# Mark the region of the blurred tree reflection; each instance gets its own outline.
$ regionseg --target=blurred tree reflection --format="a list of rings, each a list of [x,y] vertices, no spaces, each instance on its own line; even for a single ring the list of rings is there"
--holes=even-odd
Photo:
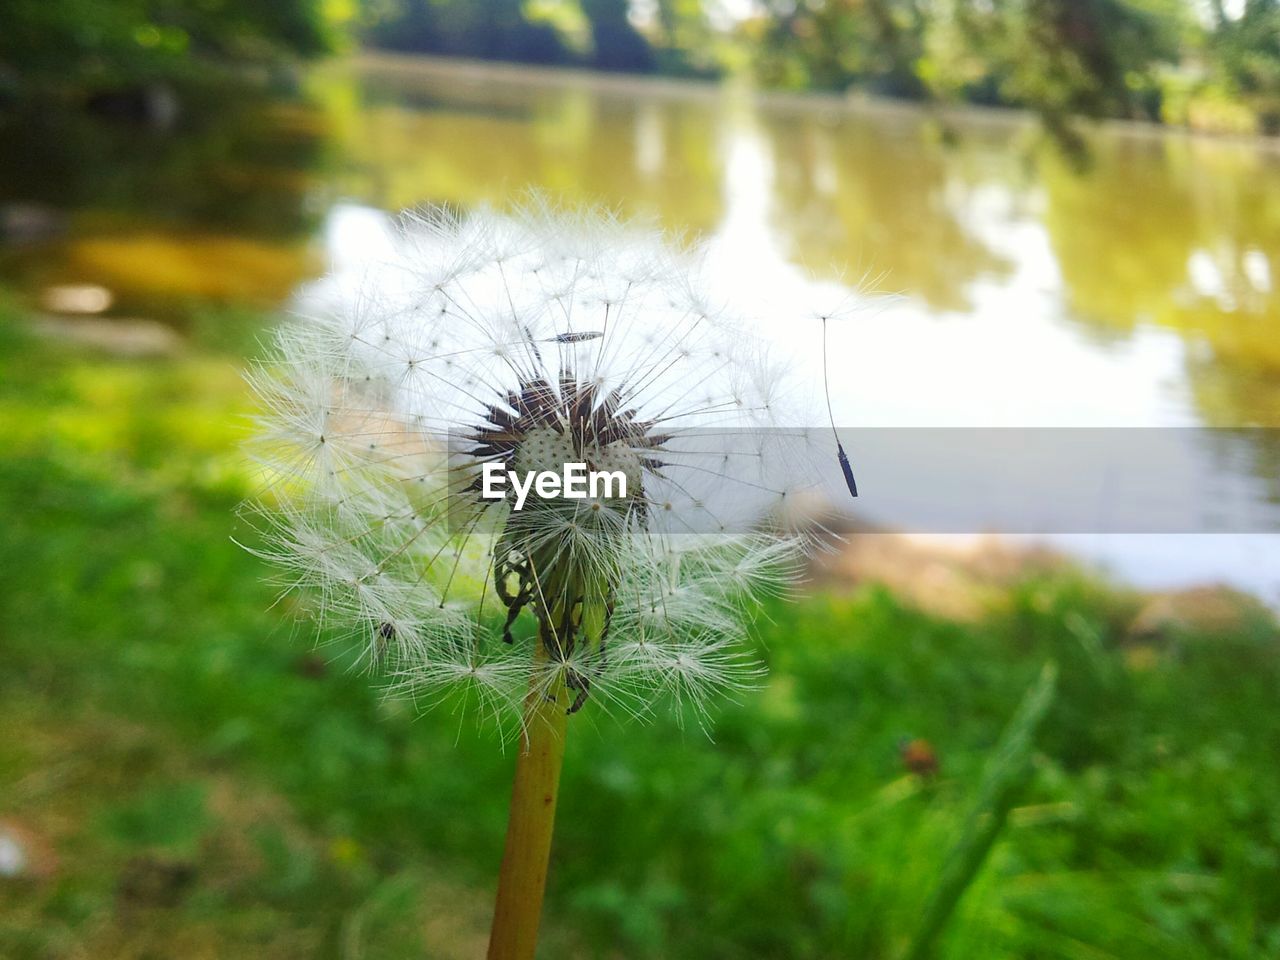
[[[960,201],[973,188],[957,155],[926,138],[921,118],[884,116],[873,122],[828,123],[817,113],[775,113],[765,126],[776,165],[775,230],[789,241],[791,257],[820,272],[836,263],[885,270],[885,287],[919,298],[937,310],[963,310],[969,307],[966,290],[977,277],[1006,274],[1009,266],[964,224],[966,212]]]
[[[531,87],[497,81],[463,87],[449,82],[448,74],[373,68],[353,93],[350,75],[336,75],[324,87],[326,100],[342,113],[340,147],[346,158],[345,191],[383,209],[396,210],[426,201],[446,201],[469,206],[536,185],[570,201],[607,202],[630,214],[660,215],[667,225],[708,232],[719,222],[722,210],[716,96],[655,99],[573,85]]]
[[[1042,165],[1046,204],[1044,218],[1063,277],[1072,316],[1107,329],[1127,330],[1146,322],[1177,330],[1196,351],[1209,351],[1215,363],[1195,362],[1188,369],[1195,382],[1220,365],[1234,371],[1234,389],[1207,386],[1196,393],[1210,422],[1221,424],[1280,424],[1277,390],[1265,385],[1280,376],[1280,339],[1277,335],[1276,249],[1280,249],[1280,203],[1269,186],[1278,165],[1274,156],[1237,146],[1119,136],[1095,144],[1097,163],[1088,177],[1080,177],[1051,161]]]
[[[322,115],[299,99],[282,99],[249,86],[237,85],[207,92],[182,115],[176,129],[164,130],[105,122],[83,114],[32,109],[0,114],[0,202],[33,201],[103,213],[121,212],[155,221],[275,235],[297,235],[313,227],[315,220],[300,201],[311,182],[309,173],[321,160],[326,133]]]
[[[58,228],[33,243],[0,246],[0,268],[6,276],[23,276],[26,283],[95,282],[111,288],[119,307],[166,314],[178,301],[193,296],[260,303],[279,303],[310,269],[304,247],[323,213],[307,202],[325,160],[327,133],[324,116],[301,98],[283,99],[252,85],[230,84],[202,88],[171,129],[113,123],[80,112],[46,111],[36,106],[0,113],[0,209],[34,209]]]

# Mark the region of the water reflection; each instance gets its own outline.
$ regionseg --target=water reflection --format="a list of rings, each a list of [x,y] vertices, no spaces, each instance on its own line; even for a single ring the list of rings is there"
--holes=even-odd
[[[829,272],[831,265],[857,264],[863,270],[884,274],[884,286],[917,297],[933,310],[958,312],[973,308],[968,288],[978,278],[1007,276],[1011,264],[966,227],[976,182],[964,156],[929,138],[922,117],[884,113],[872,122],[851,122],[829,112],[774,110],[761,116],[776,170],[772,223],[776,231],[785,238],[788,257]]]
[[[629,214],[655,215],[678,228],[701,232],[712,230],[721,217],[720,94],[644,97],[625,89],[598,89],[583,80],[550,85],[495,82],[447,72],[397,68],[327,75],[316,87],[329,105],[342,113],[340,144],[348,166],[339,182],[349,194],[383,209],[395,210],[427,201],[447,201],[466,206],[503,200],[532,185],[568,199],[607,203]]]
[[[1280,425],[1280,155],[1252,145],[1110,131],[1095,138],[1093,165],[1083,176],[1048,152],[1028,156],[1016,125],[977,117],[952,120],[959,142],[945,145],[918,112],[815,103],[757,102],[739,90],[384,60],[324,68],[309,81],[306,99],[194,104],[177,134],[148,133],[50,116],[0,132],[0,204],[40,202],[69,215],[60,237],[0,250],[3,274],[35,291],[52,283],[100,283],[116,294],[116,311],[175,315],[185,298],[280,303],[328,259],[369,248],[386,212],[424,202],[501,203],[531,185],[569,199],[599,201],[713,239],[711,263],[726,293],[765,302],[783,345],[816,356],[817,336],[795,320],[816,294],[848,292],[865,272],[901,297],[833,333],[837,416],[848,424]],[[1274,483],[1277,453],[1256,443],[1237,468]]]
[[[323,168],[328,138],[325,113],[250,90],[236,89],[194,95],[175,127],[163,129],[103,120],[73,111],[0,112],[0,205],[6,223],[22,222],[25,228],[0,239],[0,272],[28,289],[67,283],[98,283],[114,293],[117,310],[175,315],[192,298],[263,305],[279,303],[317,265],[307,257],[305,242],[324,214],[306,201]]]
[[[1280,381],[1280,314],[1274,282],[1276,250],[1280,250],[1280,156],[1248,145],[1213,143],[1178,137],[1117,136],[1098,140],[1098,161],[1089,177],[1074,177],[1053,162],[1043,163],[1046,204],[1044,221],[1061,267],[1072,319],[1108,330],[1127,331],[1146,322],[1176,330],[1189,345],[1188,377],[1199,415],[1207,422],[1222,425],[1280,425],[1280,405],[1275,384]],[[1201,382],[1221,378],[1226,371],[1234,386],[1226,391]]]

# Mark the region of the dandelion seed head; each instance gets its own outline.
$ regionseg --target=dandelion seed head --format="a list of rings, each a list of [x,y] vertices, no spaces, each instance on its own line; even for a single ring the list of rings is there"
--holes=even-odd
[[[513,214],[437,210],[404,218],[384,260],[321,280],[302,301],[302,317],[279,330],[274,357],[253,375],[261,403],[260,455],[272,489],[266,503],[268,554],[279,563],[287,585],[318,594],[326,618],[359,624],[371,662],[388,663],[395,678],[428,701],[464,687],[487,714],[520,713],[521,684],[564,685],[640,715],[658,698],[692,706],[698,715],[755,674],[739,648],[752,602],[783,590],[807,544],[775,523],[778,507],[805,480],[804,457],[774,434],[801,419],[803,388],[776,364],[748,321],[706,293],[697,252],[675,249],[659,235],[595,210],[561,211],[537,197]],[[626,494],[530,500],[523,510],[480,496],[486,464],[514,472],[558,471],[569,462],[625,478]],[[543,649],[535,670],[529,647]]]

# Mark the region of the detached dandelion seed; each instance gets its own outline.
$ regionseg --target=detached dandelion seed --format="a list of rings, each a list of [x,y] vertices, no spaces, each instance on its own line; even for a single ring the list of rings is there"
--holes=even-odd
[[[779,438],[790,383],[742,319],[723,310],[703,289],[696,257],[595,209],[563,213],[536,199],[514,214],[436,212],[402,219],[393,256],[358,279],[332,277],[311,291],[307,316],[280,330],[275,357],[253,376],[263,405],[262,456],[271,484],[267,551],[289,573],[289,584],[319,596],[324,617],[354,623],[367,637],[366,653],[423,702],[472,703],[480,715],[511,720],[520,737],[515,787],[489,956],[532,958],[537,933],[567,716],[592,704],[645,717],[663,700],[704,722],[715,699],[751,684],[760,671],[737,647],[755,599],[784,590],[810,544],[778,521],[789,494],[809,479]],[[522,506],[482,496],[484,468],[518,477],[559,471],[571,462],[624,482],[579,496],[545,496],[541,484]]]

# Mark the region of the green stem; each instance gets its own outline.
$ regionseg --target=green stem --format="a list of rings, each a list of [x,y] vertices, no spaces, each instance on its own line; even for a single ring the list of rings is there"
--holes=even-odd
[[[539,647],[530,690],[525,706],[525,728],[517,760],[505,849],[502,863],[487,960],[532,960],[535,954],[547,876],[567,725],[568,695],[561,680],[549,696],[537,681],[547,654]]]
[[[1017,791],[1028,779],[1036,734],[1055,697],[1057,666],[1051,662],[1044,666],[1003,732],[986,767],[975,801],[959,838],[949,855],[922,915],[913,940],[906,954],[906,960],[925,960],[932,955],[935,942],[953,913],[962,895],[972,882],[1002,830]]]

